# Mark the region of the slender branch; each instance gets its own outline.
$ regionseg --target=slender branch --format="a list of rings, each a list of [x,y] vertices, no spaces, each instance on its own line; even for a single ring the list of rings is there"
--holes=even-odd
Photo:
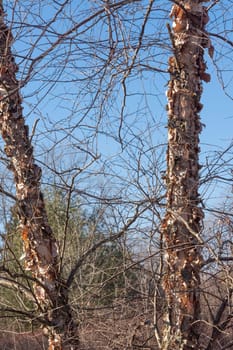
[[[123,124],[123,117],[126,104],[127,91],[126,86],[126,80],[129,76],[134,66],[140,50],[142,45],[142,41],[144,36],[146,25],[148,21],[152,8],[154,1],[155,0],[150,0],[149,3],[144,19],[141,29],[138,41],[138,43],[135,50],[129,66],[125,72],[121,83],[122,84],[123,94],[123,98],[120,115],[120,123],[118,131],[118,136],[123,150],[123,141],[121,136],[121,132]]]
[[[36,119],[33,125],[31,134],[29,142],[32,143],[32,140],[35,134],[36,128],[38,123],[40,119]]]
[[[213,33],[207,33],[211,36],[216,37],[222,40],[228,44],[233,47],[233,41],[230,40],[226,38],[219,34]]]
[[[60,254],[60,273],[62,269],[62,267],[63,261],[66,248],[67,239],[68,231],[68,226],[70,217],[69,215],[71,203],[71,198],[73,190],[75,178],[77,176],[73,176],[71,181],[71,185],[69,187],[67,202],[65,213],[65,218],[64,229],[62,246]]]
[[[217,261],[225,262],[223,261],[228,262],[233,261],[233,257],[220,257],[222,256],[215,258],[210,258],[206,260],[202,263],[201,267],[205,266],[214,262],[219,262]]]
[[[214,2],[207,7],[207,11],[208,11],[217,4],[218,4],[220,0],[215,0]]]
[[[97,17],[102,14],[106,12],[106,8],[104,5],[104,7],[75,25],[70,29],[64,33],[63,33],[59,35],[57,40],[53,43],[52,43],[50,47],[37,57],[34,59],[29,67],[27,76],[24,80],[20,85],[21,87],[25,85],[28,81],[33,70],[34,65],[45,57],[51,52],[55,49],[54,48],[61,44],[69,35],[75,32],[81,27],[85,25],[89,22]],[[109,9],[117,9],[130,3],[138,2],[141,0],[123,0],[116,3],[110,4],[108,5]]]
[[[6,313],[7,312],[16,314],[21,315],[26,317],[32,321],[37,321],[41,323],[41,324],[48,325],[50,324],[50,322],[44,318],[40,316],[35,316],[36,313],[32,311],[33,312],[29,312],[20,310],[13,308],[5,307],[1,307],[0,310],[0,314]],[[0,317],[1,319],[1,315]]]
[[[14,195],[9,192],[4,190],[0,184],[0,193],[1,193],[14,200],[15,201],[17,201],[17,199]]]
[[[219,323],[225,310],[227,305],[228,305],[229,298],[231,298],[233,291],[233,289],[231,289],[225,298],[224,298],[217,311],[216,314],[215,318],[213,322],[213,328],[211,337],[208,345],[206,349],[207,350],[211,350],[212,348],[213,343],[215,340],[224,329],[226,325],[232,317],[232,315],[229,315],[226,320],[226,321],[223,322],[221,326],[216,327]]]
[[[35,302],[35,299],[29,288],[28,288],[24,286],[20,283],[18,281],[12,280],[6,277],[2,276],[0,276],[0,285],[8,288],[16,290],[23,293],[27,298],[28,299]]]
[[[29,275],[26,275],[26,273],[11,273],[9,269],[8,269],[4,266],[0,266],[0,272],[3,272],[9,275],[12,279],[21,278],[25,279],[25,280],[33,282],[39,285],[43,288],[46,289],[46,286],[40,281],[36,278]]]
[[[202,246],[204,244],[204,242],[197,232],[196,232],[192,229],[188,223],[182,216],[170,209],[167,209],[167,212],[171,213],[174,217],[184,224],[187,229],[188,229],[192,236],[194,236]]]
[[[227,344],[221,348],[221,350],[232,349],[233,345],[233,341],[229,341],[231,342]]]

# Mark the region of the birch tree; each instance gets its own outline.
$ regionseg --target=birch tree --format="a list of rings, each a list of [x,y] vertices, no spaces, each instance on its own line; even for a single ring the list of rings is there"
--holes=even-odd
[[[173,20],[172,30],[168,27],[173,48],[173,56],[169,58],[169,68],[170,76],[169,87],[167,91],[168,105],[168,140],[166,180],[167,190],[167,199],[166,212],[162,227],[165,243],[167,270],[163,282],[167,303],[167,309],[162,349],[199,349],[197,328],[200,317],[200,270],[202,261],[201,250],[202,240],[200,236],[204,217],[200,204],[198,189],[199,185],[199,134],[202,129],[199,112],[203,109],[200,101],[202,93],[202,80],[209,82],[211,77],[206,71],[206,66],[204,60],[204,49],[208,48],[211,57],[213,53],[213,48],[204,27],[208,21],[208,15],[206,7],[200,1],[180,1],[173,5],[171,12]]]
[[[31,272],[32,276],[35,280],[34,285],[34,292],[35,302],[44,318],[45,322],[44,327],[49,339],[49,349],[53,350],[62,348],[62,344],[69,343],[69,348],[77,349],[78,339],[76,333],[76,326],[72,318],[71,311],[68,302],[68,295],[65,287],[60,279],[58,267],[58,249],[56,240],[48,223],[43,196],[40,189],[41,169],[35,162],[33,155],[33,148],[29,136],[28,127],[25,123],[22,113],[22,101],[20,95],[20,86],[16,78],[17,66],[11,51],[11,44],[13,39],[11,31],[4,23],[4,12],[1,0],[0,7],[0,29],[1,79],[0,86],[1,100],[0,104],[1,122],[1,133],[5,143],[5,152],[10,162],[10,168],[13,172],[16,189],[17,209],[20,222],[19,229],[23,242],[25,265],[25,269]]]

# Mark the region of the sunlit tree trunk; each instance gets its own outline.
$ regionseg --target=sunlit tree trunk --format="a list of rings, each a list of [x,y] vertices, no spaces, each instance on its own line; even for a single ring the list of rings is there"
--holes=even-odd
[[[198,344],[198,322],[200,314],[199,289],[200,284],[201,246],[200,232],[202,228],[203,212],[199,205],[200,201],[198,192],[199,180],[199,136],[202,126],[200,120],[199,113],[202,108],[200,101],[202,90],[202,80],[209,81],[210,77],[205,71],[206,66],[203,57],[205,47],[209,47],[209,54],[212,55],[212,48],[204,29],[205,25],[208,21],[207,9],[197,0],[178,1],[172,8],[171,15],[173,20],[172,30],[168,27],[173,49],[173,55],[169,60],[170,79],[167,92],[168,104],[168,140],[166,181],[167,187],[167,201],[166,214],[162,224],[165,249],[166,272],[163,282],[166,299],[167,308],[165,313],[162,349],[177,350],[199,349]]]
[[[30,140],[27,126],[22,115],[22,103],[19,91],[19,83],[16,79],[17,66],[14,61],[11,51],[12,36],[11,32],[4,23],[4,12],[1,0],[0,3],[0,54],[1,58],[0,65],[0,127],[2,136],[5,142],[5,152],[9,159],[10,169],[13,173],[16,186],[16,190],[18,213],[20,223],[19,230],[23,241],[24,247],[25,269],[30,272],[35,279],[34,288],[34,292],[40,315],[45,319],[45,327],[49,340],[49,350],[56,350],[65,348],[65,344],[71,349],[78,349],[78,340],[76,336],[76,329],[68,302],[68,297],[66,289],[62,284],[59,278],[58,267],[58,251],[56,241],[48,222],[43,197],[40,188],[41,169],[35,163],[33,156],[33,149]]]

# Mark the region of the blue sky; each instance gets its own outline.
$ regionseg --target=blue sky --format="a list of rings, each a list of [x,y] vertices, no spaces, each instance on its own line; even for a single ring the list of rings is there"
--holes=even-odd
[[[201,142],[205,144],[217,145],[221,147],[225,147],[233,138],[233,102],[224,92],[221,86],[214,73],[212,76],[211,82],[208,84],[203,83],[204,90],[203,93],[202,101],[204,105],[204,108],[201,113],[202,118],[203,122],[206,126],[203,130],[201,136]],[[205,145],[201,146],[204,150]]]
[[[70,161],[80,163],[80,158],[85,163],[85,155],[73,144],[84,143],[90,137],[89,144],[84,146],[96,148],[106,163],[115,162],[117,173],[122,165],[127,165],[127,152],[120,154],[121,150],[119,145],[113,138],[102,134],[92,142],[90,135],[94,133],[92,129],[98,119],[98,106],[101,102],[101,96],[97,101],[95,107],[91,109],[85,122],[80,123],[83,114],[98,88],[94,79],[84,86],[82,82],[59,83],[50,91],[50,85],[46,85],[46,79],[58,77],[60,68],[64,62],[63,58],[70,48],[68,43],[55,51],[54,61],[45,59],[39,66],[34,67],[39,70],[35,81],[30,82],[22,91],[24,96],[25,114],[28,123],[32,126],[36,119],[40,119],[37,128],[38,135],[33,139],[37,155],[45,152],[46,148],[65,134],[65,126],[79,125],[74,134],[77,139],[70,139],[73,148],[72,152],[69,144],[62,143],[56,149],[57,166],[66,167]],[[165,144],[167,139],[166,122],[167,118],[165,109],[166,101],[165,93],[167,88],[168,75],[163,77],[157,72],[142,72],[136,68],[132,74],[137,74],[129,82],[128,92],[133,95],[127,98],[126,112],[123,122],[122,135],[126,135],[127,141],[132,139],[134,134],[139,136],[145,148],[151,145],[156,148],[159,143]],[[216,69],[205,53],[212,79],[209,84],[203,83],[204,90],[202,100],[204,107],[201,113],[202,122],[206,125],[201,134],[201,162],[205,160],[210,151],[223,150],[232,140],[233,121],[232,100],[224,94],[216,76]],[[104,25],[97,23],[95,28],[82,35],[73,36],[73,44],[75,49],[72,53],[72,62],[60,79],[67,79],[80,78],[86,74],[94,73],[101,61],[109,54],[96,44],[96,36],[106,39],[108,35],[105,21]],[[142,50],[141,57],[150,65],[166,69],[170,43],[164,19],[168,17],[170,2],[163,7],[159,1],[154,3],[155,9],[146,33],[148,41],[154,44]],[[25,15],[25,26],[20,37],[16,35],[15,49],[20,53],[26,53],[38,32],[42,32],[39,24],[48,19],[52,14],[53,5],[43,8],[35,2],[33,6],[33,19]],[[100,133],[107,132],[117,136],[117,130],[120,124],[120,113],[122,102],[122,87],[119,83],[122,77],[120,73],[108,102],[108,108],[103,109],[103,121],[98,125]],[[232,50],[215,39],[213,42],[216,47],[215,58],[216,64],[225,69],[225,78],[231,81],[232,72],[229,70],[232,59]],[[229,13],[225,12],[222,18],[213,18],[209,26],[211,31],[220,30],[224,24],[226,29],[231,28],[228,21]],[[56,40],[53,33],[48,32],[46,40],[43,35],[37,46],[33,49],[32,58],[40,54],[44,50],[51,40]],[[142,12],[138,12],[134,22],[123,23],[129,32],[134,43],[138,41],[134,39],[133,33],[139,28],[141,13],[145,13],[146,6]],[[89,14],[86,7],[86,3],[97,6],[98,2],[81,2],[73,12],[79,21]],[[55,32],[65,30],[70,26],[69,21],[64,21],[62,13],[60,20],[51,27]],[[16,60],[21,64],[21,72],[30,62],[27,57],[22,63],[20,57]],[[216,15],[230,0],[224,0],[220,5],[216,5]],[[108,92],[108,86],[111,76],[108,76],[102,87]],[[156,31],[160,30],[161,41],[157,43]],[[89,49],[85,41],[90,39],[94,42]],[[129,50],[129,62],[133,54],[135,50]],[[113,66],[113,73],[120,72],[119,68]],[[121,64],[121,59],[120,55],[114,64]],[[20,16],[24,17],[22,1]],[[45,95],[41,103],[37,104],[43,94]],[[223,192],[222,188],[218,190],[218,195]],[[229,84],[227,92],[232,92]],[[36,16],[38,10],[42,17]],[[120,158],[124,158],[124,162],[120,163]],[[32,26],[37,23],[38,29]],[[47,87],[42,91],[42,85]],[[55,126],[58,132],[53,132]],[[141,3],[148,4],[147,0]],[[90,56],[85,54],[90,51]],[[96,56],[96,61],[91,59]]]

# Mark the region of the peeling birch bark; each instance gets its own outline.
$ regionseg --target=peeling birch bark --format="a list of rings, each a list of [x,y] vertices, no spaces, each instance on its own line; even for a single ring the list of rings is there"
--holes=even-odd
[[[71,311],[68,302],[68,294],[66,289],[59,278],[58,269],[58,248],[47,218],[43,196],[40,189],[41,170],[35,163],[33,156],[33,148],[30,142],[28,131],[28,127],[25,123],[22,113],[22,102],[19,91],[20,86],[16,78],[16,73],[18,69],[11,51],[11,45],[13,38],[11,32],[4,23],[4,12],[2,2],[0,0],[0,54],[1,58],[0,65],[0,128],[2,136],[5,142],[5,146],[4,150],[10,161],[10,169],[13,173],[16,186],[16,191],[18,214],[20,221],[19,230],[23,239],[25,267],[38,281],[34,286],[34,291],[37,301],[40,306],[40,311],[44,316],[47,322],[46,332],[49,339],[49,350],[59,350],[65,348],[66,343],[69,349],[78,349],[78,338],[76,334],[76,325],[72,318]]]
[[[200,349],[198,342],[198,323],[200,312],[199,293],[201,260],[201,240],[200,236],[203,218],[203,212],[199,205],[200,201],[198,192],[200,167],[198,158],[199,148],[199,134],[202,128],[199,113],[203,107],[200,101],[202,93],[202,80],[210,82],[210,75],[205,72],[206,66],[204,59],[204,48],[208,47],[210,54],[214,52],[204,28],[209,19],[206,8],[197,0],[178,1],[172,6],[171,15],[173,19],[172,31],[168,25],[174,54],[169,60],[170,79],[167,92],[168,128],[167,171],[166,175],[167,195],[167,201],[166,212],[161,229],[164,239],[165,249],[166,273],[163,279],[163,286],[165,291],[167,307],[164,322],[164,328],[162,350],[181,350]]]

